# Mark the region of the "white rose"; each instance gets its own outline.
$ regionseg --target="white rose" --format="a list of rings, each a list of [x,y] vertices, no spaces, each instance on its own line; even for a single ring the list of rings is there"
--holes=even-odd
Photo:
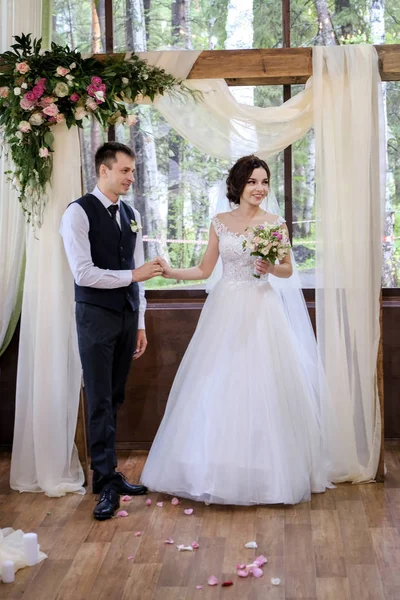
[[[21,84],[21,88],[26,89],[28,88],[27,82],[26,84],[25,82]]]
[[[75,119],[76,120],[82,120],[88,114],[86,110],[82,107],[78,107],[74,113]]]
[[[76,68],[76,64],[74,61],[73,63],[69,65],[69,67],[71,70]]]
[[[121,83],[127,84],[125,85],[129,84],[129,79],[125,77],[122,77],[121,81],[123,82]]]
[[[66,74],[66,78],[68,81],[72,81],[74,78],[74,76],[69,74],[67,76]]]
[[[85,103],[87,108],[93,111],[95,111],[98,109],[98,105],[97,104],[93,98],[88,98]]]
[[[36,126],[40,126],[44,121],[43,117],[42,117],[41,113],[35,112],[37,113],[32,114],[29,120],[30,124]]]
[[[14,91],[14,95],[18,96],[21,95],[21,88],[19,87],[15,87],[13,91]]]

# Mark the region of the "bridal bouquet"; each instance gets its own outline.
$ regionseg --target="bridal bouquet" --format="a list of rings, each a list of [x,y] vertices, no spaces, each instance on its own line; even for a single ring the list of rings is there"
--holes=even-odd
[[[251,255],[260,257],[264,260],[267,260],[273,264],[278,260],[282,260],[290,251],[290,241],[288,237],[286,229],[279,225],[267,224],[257,226],[253,228],[248,228],[250,232],[249,236],[243,242],[243,250],[248,249]],[[254,273],[254,277],[260,278],[260,275]]]

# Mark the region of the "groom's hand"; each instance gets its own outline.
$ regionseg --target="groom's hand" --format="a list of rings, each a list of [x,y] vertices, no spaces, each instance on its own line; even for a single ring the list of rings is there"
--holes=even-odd
[[[141,356],[143,355],[146,349],[147,345],[147,340],[146,333],[144,329],[139,329],[138,331],[136,345],[136,349],[133,356],[133,359],[136,360]]]
[[[132,270],[132,282],[140,282],[148,280],[154,277],[159,276],[163,274],[163,268],[160,263],[158,259],[153,260],[148,262],[141,266],[136,269]]]

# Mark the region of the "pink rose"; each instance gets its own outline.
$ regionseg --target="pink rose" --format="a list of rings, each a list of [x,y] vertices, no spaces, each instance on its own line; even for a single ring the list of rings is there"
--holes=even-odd
[[[27,73],[30,69],[29,65],[26,62],[16,63],[16,69],[19,73],[23,74]]]
[[[45,107],[49,106],[50,105],[54,102],[55,98],[53,97],[43,97],[40,102],[40,106]]]
[[[52,124],[57,123],[57,121],[56,117],[50,117],[48,120],[48,122]]]
[[[78,93],[74,92],[70,97],[70,100],[75,103],[76,102],[78,101],[80,97]]]
[[[70,72],[70,70],[61,66],[58,66],[56,70],[57,75],[62,76],[64,76]]]
[[[35,100],[31,101],[26,97],[28,95],[26,95],[21,99],[20,104],[21,108],[24,110],[32,110],[35,105]]]
[[[32,89],[32,91],[27,92],[24,97],[24,98],[30,102],[35,102],[37,98],[35,94]]]
[[[43,113],[50,117],[54,117],[58,114],[59,110],[55,104],[53,103],[48,106],[47,106],[43,109]]]
[[[5,86],[1,87],[0,88],[0,98],[7,98],[7,97],[9,93],[9,87]]]
[[[62,113],[58,113],[56,116],[56,119],[57,123],[60,123],[64,121],[65,119],[63,114]]]
[[[39,156],[42,158],[47,158],[49,156],[49,152],[48,148],[42,147],[39,150]]]
[[[43,87],[38,84],[35,86],[34,86],[31,93],[35,96],[35,99],[38,99],[43,95],[44,91],[44,87]]]
[[[93,76],[91,79],[91,83],[96,86],[98,86],[102,84],[102,80],[101,78],[97,76]]]

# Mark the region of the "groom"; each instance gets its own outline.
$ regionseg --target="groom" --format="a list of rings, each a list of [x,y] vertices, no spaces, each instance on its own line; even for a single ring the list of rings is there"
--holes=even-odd
[[[88,429],[93,480],[92,487],[93,493],[100,494],[93,515],[100,520],[111,518],[118,507],[120,494],[133,495],[146,494],[145,486],[130,484],[122,473],[117,472],[116,439],[116,418],[118,409],[124,399],[125,387],[132,360],[141,357],[147,345],[144,323],[145,302],[143,281],[162,274],[161,258],[144,263],[144,257],[139,214],[119,198],[126,194],[134,181],[135,165],[135,154],[127,145],[109,141],[98,149],[95,156],[97,184],[93,191],[70,204],[63,215],[60,230],[69,263],[75,282],[76,319],[79,349],[88,404]]]

